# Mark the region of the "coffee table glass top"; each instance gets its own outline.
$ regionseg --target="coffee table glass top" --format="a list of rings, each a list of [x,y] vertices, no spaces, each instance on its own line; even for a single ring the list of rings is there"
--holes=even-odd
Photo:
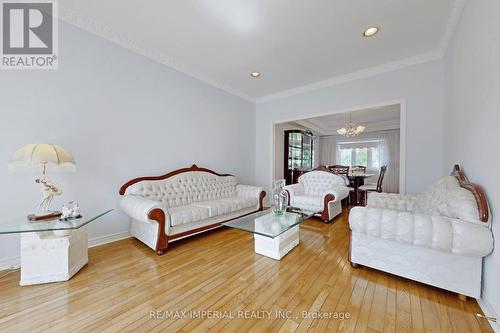
[[[314,212],[303,211],[296,209],[290,209],[281,216],[278,216],[273,213],[271,209],[262,211],[244,216],[228,222],[223,223],[224,226],[230,227],[249,232],[271,238],[275,238],[276,237],[314,215]]]
[[[0,234],[7,234],[31,232],[38,232],[49,231],[78,229],[103,216],[112,211],[112,210],[105,210],[90,212],[88,213],[84,211],[81,218],[73,219],[66,221],[59,221],[58,219],[47,221],[29,221],[26,216],[15,219],[0,221]]]

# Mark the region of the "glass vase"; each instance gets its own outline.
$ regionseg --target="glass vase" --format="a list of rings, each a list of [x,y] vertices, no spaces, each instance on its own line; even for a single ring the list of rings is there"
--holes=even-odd
[[[284,215],[288,206],[288,192],[284,189],[285,185],[285,179],[281,179],[279,180],[275,180],[273,183],[272,195],[273,201],[273,206],[272,210],[275,215],[280,216]]]

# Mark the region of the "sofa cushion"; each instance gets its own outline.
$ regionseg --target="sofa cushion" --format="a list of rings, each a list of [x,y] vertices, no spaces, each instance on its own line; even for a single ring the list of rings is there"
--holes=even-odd
[[[298,208],[305,209],[310,211],[319,212],[324,209],[324,198],[326,194],[333,194],[335,198],[334,201],[336,202],[341,200],[345,198],[349,195],[349,189],[345,186],[333,186],[327,190],[314,195],[303,194],[299,195],[292,195],[290,205]]]
[[[223,199],[219,200],[205,201],[194,203],[193,202],[192,206],[208,209],[209,213],[209,217],[213,217],[229,213],[235,211],[239,210],[239,208],[234,204],[228,201],[222,200]]]
[[[310,210],[315,212],[319,212],[323,210],[324,201],[324,197],[316,196],[298,195],[296,195],[292,197],[290,205],[298,208]]]
[[[199,207],[191,205],[187,205],[185,206],[174,207],[168,209],[168,214],[170,217],[170,223],[171,227],[180,225],[199,221],[203,219],[209,218],[209,209],[205,207]]]
[[[259,200],[255,197],[232,197],[230,198],[226,198],[220,200],[225,201],[232,203],[230,204],[232,204],[237,207],[237,210],[249,208],[254,206],[257,207]]]
[[[222,215],[238,211],[242,209],[248,208],[252,206],[256,206],[258,202],[258,198],[244,197],[230,197],[232,198],[227,198],[216,200],[193,203],[192,206],[206,208],[209,210],[209,217],[213,217]]]
[[[476,201],[473,194],[468,190],[461,187],[455,176],[447,176],[439,179],[428,187],[425,191],[418,195],[416,200],[415,211],[421,213],[432,215],[440,215],[448,217],[476,223],[483,224],[480,220]]]

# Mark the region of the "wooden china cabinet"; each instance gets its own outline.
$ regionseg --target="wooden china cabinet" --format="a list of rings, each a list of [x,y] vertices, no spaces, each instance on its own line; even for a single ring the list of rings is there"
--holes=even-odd
[[[287,185],[296,183],[299,176],[304,173],[311,170],[313,167],[313,135],[311,131],[295,130],[284,131],[284,175]]]

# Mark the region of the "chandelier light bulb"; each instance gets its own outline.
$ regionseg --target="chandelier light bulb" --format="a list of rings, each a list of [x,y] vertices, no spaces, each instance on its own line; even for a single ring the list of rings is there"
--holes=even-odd
[[[349,121],[345,126],[338,129],[337,128],[337,133],[340,135],[348,137],[353,137],[358,135],[364,132],[366,128],[365,126],[356,124],[351,121],[351,114],[349,114]]]

